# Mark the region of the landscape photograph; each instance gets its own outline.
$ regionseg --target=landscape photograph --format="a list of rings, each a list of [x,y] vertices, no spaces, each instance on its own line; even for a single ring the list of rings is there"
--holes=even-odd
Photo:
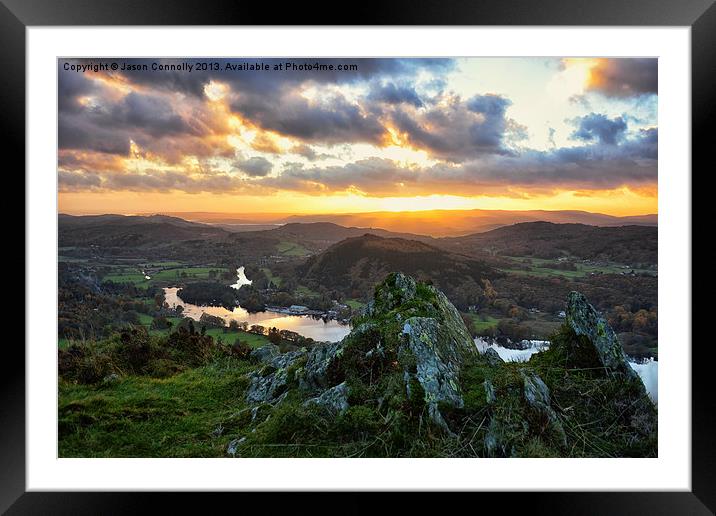
[[[57,306],[57,428],[59,457],[383,458],[645,458],[658,456],[658,60],[650,58],[235,58],[77,58],[57,60]]]

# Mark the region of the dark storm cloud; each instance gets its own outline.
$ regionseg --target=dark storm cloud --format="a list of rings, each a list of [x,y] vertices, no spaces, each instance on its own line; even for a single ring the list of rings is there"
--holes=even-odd
[[[129,155],[130,145],[130,135],[116,129],[110,125],[97,125],[79,116],[69,115],[59,116],[58,123],[58,149],[70,149],[94,151],[124,156]]]
[[[140,174],[126,173],[114,174],[106,176],[101,187],[106,190],[117,190],[143,192],[169,192],[177,190],[193,194],[205,192],[212,193],[232,193],[247,192],[257,188],[249,181],[220,172],[209,171],[199,176],[192,176],[182,172],[155,170],[148,170]]]
[[[272,169],[272,163],[263,157],[253,157],[245,160],[238,160],[234,163],[235,167],[249,176],[258,177],[266,176]]]
[[[261,183],[268,187],[299,192],[328,194],[356,190],[370,196],[450,194],[475,195],[494,193],[502,195],[523,195],[524,191],[545,192],[567,189],[611,189],[626,185],[652,184],[656,182],[657,172],[656,159],[639,160],[627,147],[618,153],[598,146],[588,146],[549,152],[527,151],[519,155],[493,155],[455,165],[444,163],[423,167],[407,167],[389,159],[371,158],[340,166],[320,167],[289,166],[277,177],[266,178]]]
[[[400,132],[406,134],[412,146],[425,149],[435,156],[449,161],[458,162],[482,154],[505,154],[511,152],[505,145],[507,133],[521,128],[509,124],[506,115],[506,109],[511,104],[509,100],[497,95],[477,95],[465,101],[456,96],[447,97],[441,102],[424,110],[413,110],[397,109],[392,112],[390,118]]]
[[[370,111],[370,102],[356,103],[337,91],[322,93],[315,103],[301,96],[297,86],[301,84],[312,85],[347,84],[365,81],[381,86],[373,93],[389,104],[404,102],[414,106],[423,105],[415,90],[404,84],[406,79],[426,70],[433,74],[443,74],[456,68],[453,59],[321,59],[320,65],[332,64],[335,69],[330,71],[301,70],[293,71],[238,71],[222,69],[227,64],[265,63],[269,65],[292,63],[315,66],[316,59],[240,59],[218,60],[221,71],[196,72],[141,70],[105,72],[108,82],[139,87],[141,91],[133,91],[119,100],[116,93],[89,74],[82,74],[59,67],[60,147],[115,153],[127,153],[130,138],[152,151],[161,147],[159,140],[172,136],[207,134],[210,129],[175,112],[167,97],[178,93],[188,95],[197,102],[205,102],[204,87],[213,80],[228,84],[230,106],[233,111],[262,128],[305,141],[330,144],[358,142],[378,144],[385,133],[380,111]],[[157,61],[149,59],[130,59],[125,62],[135,65],[149,65]],[[79,104],[79,98],[94,94],[97,104]],[[163,64],[194,63],[198,60],[172,60],[158,60]],[[357,65],[357,71],[337,70],[338,66]],[[387,78],[401,83],[386,82]],[[92,60],[98,63],[112,60]]]
[[[413,86],[405,85],[397,85],[392,82],[384,84],[374,84],[368,96],[368,100],[390,104],[399,104],[403,103],[410,104],[416,107],[423,107],[423,102]]]
[[[98,119],[98,123],[111,121],[113,124],[133,128],[140,128],[143,132],[156,137],[185,133],[191,134],[197,132],[179,114],[175,112],[171,104],[164,98],[154,95],[144,95],[131,92],[119,102],[111,106],[107,112],[101,111]]]
[[[60,66],[58,73],[58,110],[60,113],[67,112],[76,112],[81,110],[82,106],[79,101],[81,97],[98,92],[98,88],[93,80],[89,79],[83,74],[64,72]]]
[[[594,141],[604,144],[613,145],[622,139],[627,129],[627,122],[621,117],[617,117],[611,120],[602,114],[591,113],[575,120],[578,126],[571,136],[572,138],[587,141]]]
[[[278,178],[269,178],[265,181],[266,185],[282,189],[290,189],[300,191],[308,190],[325,189],[329,192],[346,190],[351,187],[355,187],[364,192],[383,192],[387,186],[391,191],[397,183],[404,181],[412,181],[415,172],[399,166],[392,160],[381,158],[369,158],[339,166],[305,168],[298,164],[291,164],[285,168]]]
[[[349,101],[341,93],[334,93],[321,99],[318,103],[311,102],[293,90],[287,90],[277,98],[268,96],[239,94],[237,99],[231,106],[233,111],[239,113],[264,129],[275,131],[284,135],[311,142],[333,143],[356,142],[378,143],[384,133],[384,128],[376,117],[364,112],[360,105]]]
[[[168,191],[233,193],[287,190],[320,194],[355,190],[376,196],[450,194],[471,195],[564,189],[608,189],[630,184],[643,185],[657,182],[658,129],[630,130],[630,125],[638,127],[644,122],[594,113],[572,120],[574,147],[556,148],[551,130],[552,149],[542,151],[522,149],[516,142],[526,137],[526,128],[507,116],[511,100],[496,94],[476,95],[466,99],[445,90],[445,80],[434,78],[434,89],[413,86],[409,78],[426,69],[438,75],[454,67],[452,60],[385,60],[353,60],[360,64],[358,73],[276,72],[223,72],[191,74],[176,72],[129,72],[117,75],[106,84],[81,74],[60,73],[59,104],[59,180],[61,191]],[[430,166],[402,165],[389,159],[374,157],[332,166],[320,166],[327,154],[318,154],[312,145],[350,146],[353,142],[385,146],[392,137],[396,145],[425,151],[436,163]],[[229,143],[229,109],[251,128],[268,130],[293,138],[287,152],[272,135],[256,130],[252,149],[272,154],[271,159],[284,152],[305,157],[311,164],[286,163],[274,169],[272,161],[261,156],[236,158],[235,150]],[[130,141],[136,142],[140,151],[157,169],[130,172],[122,158],[130,155]],[[213,103],[204,93],[204,86],[212,79],[229,85],[223,100]],[[646,86],[616,69],[633,92]],[[232,165],[232,174],[213,169]],[[335,87],[356,82],[356,88]]]
[[[86,172],[73,172],[62,170],[58,170],[58,182],[60,191],[82,191],[94,189],[101,186],[101,178],[99,175]]]
[[[631,136],[623,135],[618,122],[604,118],[616,126],[600,123],[580,123],[578,130],[590,130],[588,141],[582,145],[552,149],[546,151],[524,150],[507,153],[486,153],[466,158],[459,163],[439,162],[431,166],[404,166],[390,159],[370,158],[340,166],[327,167],[295,165],[288,166],[276,177],[266,178],[264,186],[310,193],[335,193],[352,189],[373,196],[453,194],[457,191],[465,195],[496,193],[503,195],[522,195],[524,191],[545,192],[567,189],[612,189],[627,185],[655,185],[657,178],[657,155],[658,129],[643,129]],[[502,110],[500,101],[478,99],[472,105],[473,109],[499,117]],[[589,120],[602,122],[601,118],[592,116]]]
[[[609,96],[620,97],[629,97],[650,94],[657,94],[658,88],[658,60],[654,58],[614,58],[610,59],[599,59],[597,63],[590,71],[590,80],[587,89]]]

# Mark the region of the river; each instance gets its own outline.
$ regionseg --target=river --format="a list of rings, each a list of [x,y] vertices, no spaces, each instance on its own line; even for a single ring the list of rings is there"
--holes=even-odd
[[[530,345],[523,349],[514,349],[506,348],[488,340],[479,337],[475,339],[475,345],[482,354],[489,348],[494,349],[504,361],[515,362],[527,362],[533,355],[549,348],[549,341],[528,341]],[[656,405],[658,402],[658,362],[652,358],[646,361],[638,362],[630,359],[628,363],[637,373],[644,384],[648,394]]]

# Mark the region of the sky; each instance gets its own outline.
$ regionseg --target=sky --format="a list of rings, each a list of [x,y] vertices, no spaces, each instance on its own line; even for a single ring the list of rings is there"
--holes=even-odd
[[[548,58],[194,59],[58,59],[58,210],[67,213],[143,213],[204,211],[234,213],[337,213],[439,209],[581,210],[619,215],[657,213],[657,59]]]

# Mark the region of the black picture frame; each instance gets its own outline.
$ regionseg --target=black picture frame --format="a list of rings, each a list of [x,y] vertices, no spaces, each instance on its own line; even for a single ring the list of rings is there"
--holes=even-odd
[[[716,88],[716,7],[713,0],[573,0],[401,1],[380,4],[364,1],[339,9],[338,3],[329,8],[303,3],[287,3],[279,7],[265,2],[218,0],[0,0],[0,88],[3,155],[19,157],[16,170],[24,170],[25,126],[25,30],[27,26],[198,25],[432,25],[691,26],[692,120],[692,170],[710,163],[710,125],[714,119]],[[715,406],[710,375],[714,354],[708,341],[692,347],[692,492],[590,493],[526,493],[480,494],[485,498],[509,498],[510,508],[528,504],[530,512],[557,514],[712,514],[716,508]],[[6,341],[2,359],[0,419],[0,510],[12,514],[97,514],[135,512],[149,508],[148,502],[160,496],[163,510],[186,503],[186,498],[175,494],[79,493],[25,493],[25,352],[16,343],[12,350]],[[353,501],[340,512],[368,512],[374,505],[363,495],[353,494]],[[405,500],[405,512],[426,505],[420,495]],[[704,305],[693,304],[694,321],[706,316]],[[332,13],[321,20],[317,12]],[[273,505],[284,498],[273,495]],[[323,511],[310,504],[311,512]],[[243,503],[254,498],[244,494]]]

